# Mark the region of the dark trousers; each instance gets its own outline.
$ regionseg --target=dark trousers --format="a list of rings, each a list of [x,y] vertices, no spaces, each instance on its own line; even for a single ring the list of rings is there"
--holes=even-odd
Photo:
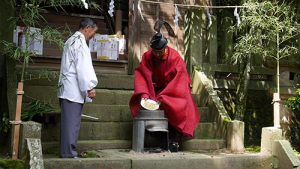
[[[61,111],[61,116],[60,137],[60,154],[62,158],[69,158],[76,157],[78,154],[76,150],[78,135],[79,135],[81,116],[82,112],[83,104],[69,101],[70,100],[63,99],[59,99],[60,103]]]

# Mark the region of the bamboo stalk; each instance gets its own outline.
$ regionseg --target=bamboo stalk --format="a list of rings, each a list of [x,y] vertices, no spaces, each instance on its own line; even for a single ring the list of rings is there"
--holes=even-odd
[[[12,159],[14,160],[18,159],[19,140],[19,135],[21,120],[21,116],[22,100],[24,92],[23,89],[23,81],[21,81],[18,83],[17,96],[16,113],[15,117],[15,121],[13,123],[14,127],[12,151]]]

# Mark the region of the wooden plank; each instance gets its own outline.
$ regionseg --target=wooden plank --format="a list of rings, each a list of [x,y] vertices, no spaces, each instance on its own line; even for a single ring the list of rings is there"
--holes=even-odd
[[[43,16],[48,23],[53,23],[63,25],[67,24],[70,25],[77,26],[77,28],[78,28],[80,21],[85,17],[76,16],[64,15],[49,13],[44,13]],[[93,18],[97,23],[98,26],[104,28],[106,27],[106,23],[105,23],[104,19],[97,18]]]

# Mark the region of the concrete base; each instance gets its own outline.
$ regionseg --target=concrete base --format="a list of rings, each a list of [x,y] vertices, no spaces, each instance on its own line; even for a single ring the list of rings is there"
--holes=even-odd
[[[231,152],[236,153],[240,153],[244,152],[244,122],[235,120],[229,123],[228,122],[227,131],[227,147]]]
[[[264,127],[263,129],[262,127],[261,144],[261,153],[267,153],[272,154],[272,148],[275,140],[282,140],[283,138],[282,131],[283,130],[275,127]]]

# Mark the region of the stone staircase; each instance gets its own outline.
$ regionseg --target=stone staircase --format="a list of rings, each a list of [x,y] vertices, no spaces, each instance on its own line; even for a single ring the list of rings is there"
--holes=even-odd
[[[26,95],[30,97],[24,97],[24,102],[29,102],[31,98],[39,99],[49,103],[57,109],[55,112],[49,113],[43,116],[42,145],[45,169],[52,169],[56,168],[69,169],[95,169],[99,168],[104,169],[143,169],[147,168],[152,169],[168,168],[181,169],[191,168],[192,169],[241,169],[245,168],[268,169],[272,169],[272,157],[268,155],[254,154],[226,154],[226,141],[220,134],[218,130],[218,124],[213,115],[214,108],[202,107],[198,107],[201,113],[201,121],[196,129],[195,138],[181,145],[181,151],[177,153],[136,153],[131,151],[132,127],[132,120],[128,104],[130,98],[133,92],[133,76],[122,74],[98,74],[99,83],[97,90],[97,98],[93,103],[85,104],[84,109],[84,114],[99,118],[99,120],[93,120],[86,118],[82,118],[81,126],[78,144],[78,152],[91,151],[96,152],[98,158],[63,159],[59,158],[59,122],[60,116],[57,97],[56,99],[56,85],[57,79],[39,79],[26,81],[24,90]],[[195,102],[200,105],[205,105],[201,97],[194,95]]]
[[[97,97],[93,103],[84,104],[84,114],[87,115],[99,118],[99,120],[92,120],[84,117],[82,120],[78,144],[78,148],[79,152],[83,151],[105,149],[131,149],[132,129],[132,120],[128,104],[130,98],[133,93],[133,76],[129,75],[115,74],[98,74],[99,84],[97,90]],[[46,115],[48,123],[43,124],[42,136],[43,152],[46,153],[57,151],[58,153],[59,139],[59,111],[58,102],[56,98],[56,80],[49,81],[41,79],[27,82],[25,88],[26,94],[33,98],[38,98],[52,104],[57,110],[55,113]],[[225,140],[216,137],[216,122],[212,121],[207,107],[199,107],[199,111],[201,112],[201,121],[196,130],[194,139],[184,143],[182,146],[182,150],[187,151],[211,151],[225,148]]]

